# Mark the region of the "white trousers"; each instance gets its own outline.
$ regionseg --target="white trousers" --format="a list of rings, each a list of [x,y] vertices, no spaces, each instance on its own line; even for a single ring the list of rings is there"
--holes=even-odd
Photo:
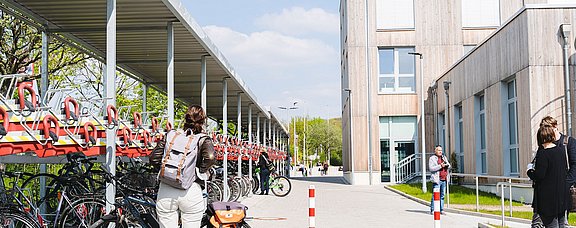
[[[178,228],[178,211],[180,213],[182,224],[182,228],[200,228],[202,218],[206,207],[203,197],[201,188],[196,182],[187,190],[178,189],[166,184],[160,183],[156,205],[156,209],[160,226],[162,228]]]

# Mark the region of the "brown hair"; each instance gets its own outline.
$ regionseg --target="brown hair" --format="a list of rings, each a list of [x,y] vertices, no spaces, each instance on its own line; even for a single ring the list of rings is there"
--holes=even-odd
[[[190,129],[195,134],[197,134],[203,131],[203,127],[205,123],[206,119],[206,115],[202,107],[198,105],[193,105],[189,107],[187,113],[186,111],[185,117],[184,130],[186,130]]]
[[[549,143],[554,142],[556,141],[554,127],[547,125],[545,125],[540,127],[537,133],[537,138],[538,144],[539,146],[543,146],[544,143]]]
[[[545,126],[557,127],[558,124],[557,120],[550,116],[547,116],[545,117],[541,120],[540,127]]]

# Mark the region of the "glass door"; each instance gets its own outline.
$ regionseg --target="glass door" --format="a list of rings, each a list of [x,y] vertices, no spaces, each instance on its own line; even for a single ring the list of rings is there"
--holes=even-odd
[[[386,139],[387,140],[381,140],[380,143],[380,149],[381,157],[380,155],[381,161],[381,182],[390,182],[390,141]]]

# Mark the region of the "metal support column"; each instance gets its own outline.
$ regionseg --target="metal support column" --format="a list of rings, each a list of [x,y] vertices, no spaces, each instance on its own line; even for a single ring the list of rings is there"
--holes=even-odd
[[[42,46],[41,63],[42,61],[41,70],[41,84],[39,93],[41,98],[45,98],[47,89],[48,89],[49,85],[49,52],[49,47],[50,39],[49,35],[46,31],[42,31]]]
[[[270,140],[270,145],[268,146],[273,147],[272,131],[272,120],[271,118],[267,120],[268,124],[268,137]]]
[[[142,89],[143,87],[142,94],[142,113],[147,112],[147,95],[149,87],[149,84],[145,83],[144,82]]]
[[[227,98],[228,91],[226,90],[228,89],[227,82],[226,78],[222,81],[223,89],[223,135],[225,139],[227,139],[228,133],[227,104],[228,103]],[[226,142],[224,148],[224,149],[223,174],[223,175],[224,197],[225,201],[229,198],[228,193],[228,188],[229,188],[227,183],[228,175],[228,152],[227,150],[228,146]]]
[[[257,124],[256,139],[257,139],[256,142],[257,144],[261,144],[261,139],[260,134],[261,130],[260,125],[260,114],[257,114]]]
[[[115,87],[116,65],[116,0],[107,0],[107,14],[106,37],[106,68],[104,80],[104,92],[106,100],[106,105],[116,105],[116,91]],[[105,168],[113,175],[115,175],[116,169],[116,128],[111,129],[107,127],[106,132],[106,159]],[[106,212],[109,213],[113,210],[115,201],[116,191],[114,183],[106,183]]]
[[[267,137],[266,127],[267,119],[265,118],[263,119],[263,123],[262,134],[263,132],[262,142],[263,146],[267,147],[265,146],[269,145],[267,143],[267,139],[266,141]]]
[[[242,126],[241,111],[242,105],[241,107],[242,102],[241,97],[241,93],[238,93],[237,96],[237,136],[238,140],[242,141]],[[242,153],[240,153],[238,157],[237,164],[238,164],[237,169],[237,176],[240,177],[241,177]]]
[[[206,60],[206,56],[204,54],[201,58],[201,105],[206,114],[207,112],[207,86],[206,88],[207,80]]]
[[[252,131],[252,107],[253,106],[249,105],[248,112],[248,141],[250,146],[251,146],[253,142]],[[252,179],[252,155],[248,155],[248,161],[249,169],[248,174],[251,181]],[[251,192],[250,190],[249,193]]]
[[[46,99],[46,92],[48,88],[48,84],[49,80],[48,81],[49,73],[48,75],[49,65],[49,36],[47,32],[43,30],[42,35],[42,43],[41,66],[41,85],[40,87],[41,91],[37,91],[41,99]],[[40,198],[44,198],[46,191],[46,178],[42,176],[40,179]],[[39,167],[42,174],[47,172],[46,164],[40,164]],[[45,215],[46,209],[46,204],[42,204],[40,207],[40,212]]]
[[[168,22],[167,25],[167,101],[168,99],[167,112],[168,120],[175,128],[176,126],[174,120],[174,62],[174,35],[173,22]]]

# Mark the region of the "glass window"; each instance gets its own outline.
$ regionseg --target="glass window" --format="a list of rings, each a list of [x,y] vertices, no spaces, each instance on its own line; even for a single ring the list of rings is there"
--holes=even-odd
[[[409,53],[414,52],[414,49],[410,48],[400,48],[398,49],[399,63],[399,73],[402,74],[414,74],[415,68],[415,60],[414,55],[410,55]]]
[[[513,81],[508,82],[506,86],[508,98],[507,100],[508,130],[509,136],[509,155],[508,155],[510,163],[510,174],[516,174],[519,172],[518,165],[518,138],[517,129],[518,125],[517,116],[517,96],[516,92],[517,90],[515,80],[511,80]]]
[[[478,168],[476,170],[482,174],[487,174],[486,166],[487,168],[486,161],[487,163],[486,156],[486,125],[485,102],[485,97],[483,94],[476,96],[476,100],[477,104],[476,109],[477,116],[476,129],[477,153],[479,156],[479,158],[476,162]]]
[[[413,55],[407,54],[415,51],[414,48],[381,48],[379,51],[379,91],[382,93],[411,93],[415,92],[415,59]]]
[[[467,27],[495,27],[500,25],[500,13],[499,0],[462,0],[462,26],[466,28]]]
[[[548,3],[553,3],[551,4],[557,3],[555,4],[571,3],[576,3],[576,0],[548,0]]]
[[[377,12],[376,16],[377,24],[378,29],[414,29],[414,17],[413,0],[377,0],[376,2]]]
[[[379,70],[380,74],[393,74],[394,72],[394,49],[380,49],[379,52]]]
[[[463,119],[462,106],[456,106],[456,108],[455,112],[457,118],[456,121],[456,127],[457,125],[456,132],[456,138],[457,142],[456,147],[456,154],[458,158],[458,169],[460,173],[464,173],[464,150],[463,127]]]

